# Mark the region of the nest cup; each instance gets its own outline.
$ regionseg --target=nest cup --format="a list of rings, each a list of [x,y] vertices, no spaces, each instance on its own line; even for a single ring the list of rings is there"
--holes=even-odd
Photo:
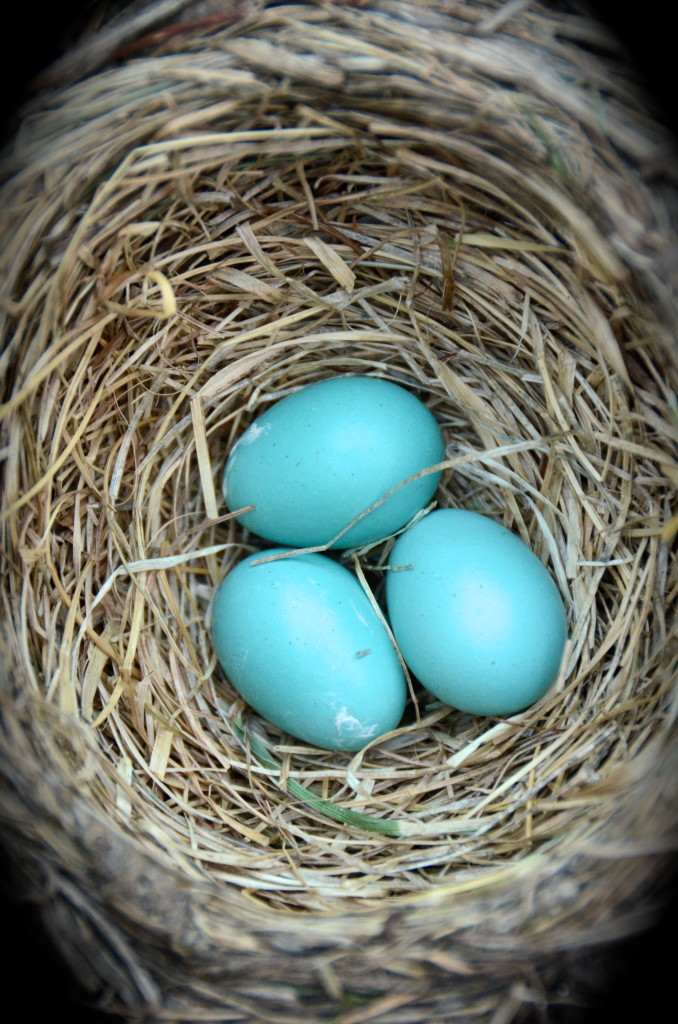
[[[403,1022],[528,1020],[579,993],[582,965],[601,960],[611,941],[650,925],[664,897],[676,832],[674,487],[678,478],[675,331],[674,154],[609,39],[594,21],[535,5],[382,3],[209,8],[177,3],[170,22],[131,9],[50,70],[4,156],[2,196],[2,561],[1,816],[20,891],[39,904],[58,947],[94,999],[132,1020]],[[219,484],[229,449],[254,416],[302,385],[340,374],[369,374],[402,384],[426,402],[444,429],[447,458],[436,502],[487,514],[516,532],[538,554],[564,595],[570,635],[559,680],[538,704],[506,720],[466,716],[438,703],[416,684],[403,726],[355,755],[320,750],[291,738],[247,708],[217,666],[208,629],[210,599],[231,565],[262,545],[225,510]],[[379,602],[391,542],[346,557]]]

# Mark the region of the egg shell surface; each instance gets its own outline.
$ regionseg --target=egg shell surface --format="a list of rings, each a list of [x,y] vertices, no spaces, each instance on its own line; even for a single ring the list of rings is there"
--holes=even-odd
[[[464,712],[483,715],[510,715],[528,707],[543,695],[558,675],[567,635],[566,615],[560,592],[541,561],[518,536],[488,517],[468,510],[442,509],[428,514],[398,538],[389,557],[390,566],[413,566],[388,572],[386,587],[388,617],[404,660],[423,686],[445,703]]]
[[[217,656],[231,684],[258,713],[300,740],[333,750],[356,750],[399,724],[407,698],[406,681],[395,647],[356,577],[347,569],[321,554],[305,554],[252,566],[252,562],[287,549],[275,548],[252,555],[238,563],[219,586],[213,605],[212,635]]]
[[[239,521],[259,536],[285,546],[306,547],[327,544],[358,515],[407,478],[444,460],[444,444],[440,428],[433,414],[413,393],[393,383],[375,377],[333,377],[307,386],[283,398],[255,419],[230,451],[223,477],[223,494],[231,512],[252,504],[255,509],[240,516]],[[403,527],[431,499],[441,475],[437,471],[399,488],[382,504],[357,523],[331,546],[338,548],[356,547],[385,538]]]

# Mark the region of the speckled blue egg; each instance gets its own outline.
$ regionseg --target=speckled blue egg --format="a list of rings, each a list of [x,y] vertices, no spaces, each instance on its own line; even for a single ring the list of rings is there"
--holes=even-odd
[[[283,398],[255,419],[232,448],[224,470],[223,491],[228,508],[233,511],[254,504],[255,510],[240,515],[240,522],[261,537],[292,548],[327,544],[352,520],[404,480],[444,459],[444,444],[439,425],[431,412],[415,395],[399,385],[375,377],[333,377],[305,387]],[[358,522],[332,546],[338,548],[358,547],[389,536],[407,524],[431,499],[441,475],[437,471],[399,488],[381,505]]]
[[[526,708],[540,698],[554,682],[559,671],[567,635],[566,616],[560,592],[541,561],[518,536],[487,516],[464,510],[441,509],[427,515],[398,538],[389,557],[390,565],[405,568],[389,571],[386,586],[388,617],[405,662],[423,685],[443,702],[467,713],[507,716]]]
[[[399,726],[408,694],[405,678],[393,643],[355,575],[328,557],[317,554],[303,554],[257,565],[252,562],[289,549],[273,548],[248,557],[237,564],[220,585],[213,601],[212,635],[217,656],[231,684],[257,712],[296,738],[327,749],[353,751],[361,748],[373,739]]]

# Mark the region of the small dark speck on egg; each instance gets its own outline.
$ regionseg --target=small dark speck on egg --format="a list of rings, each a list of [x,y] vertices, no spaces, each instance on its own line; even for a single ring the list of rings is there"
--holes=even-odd
[[[362,650],[356,652],[355,657],[358,658],[362,658],[372,653],[370,648]]]

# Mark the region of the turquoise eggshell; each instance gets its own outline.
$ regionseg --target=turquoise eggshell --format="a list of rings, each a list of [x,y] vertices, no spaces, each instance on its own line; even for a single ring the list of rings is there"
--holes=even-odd
[[[407,698],[407,686],[396,649],[356,577],[347,569],[320,554],[304,554],[253,566],[252,562],[287,549],[273,548],[251,556],[238,563],[219,586],[213,605],[212,635],[217,656],[231,684],[256,711],[298,739],[333,750],[358,750],[380,735],[399,726]]]
[[[333,377],[308,386],[283,398],[257,418],[234,445],[227,460],[223,480],[224,497],[231,512],[252,504],[256,509],[240,516],[238,521],[261,537],[290,547],[307,547],[326,544],[359,514],[408,477],[444,459],[444,445],[437,419],[417,397],[398,385],[373,377]],[[431,499],[441,475],[437,471],[396,490],[385,502],[349,530],[332,547],[343,548],[362,546],[390,535],[407,524]]]
[[[431,512],[398,538],[389,557],[390,566],[413,566],[388,572],[386,594],[389,620],[405,662],[423,685],[443,702],[465,712],[483,715],[510,715],[528,707],[544,694],[558,675],[567,635],[566,616],[560,592],[542,563],[518,536],[488,517],[471,511],[444,509]]]

